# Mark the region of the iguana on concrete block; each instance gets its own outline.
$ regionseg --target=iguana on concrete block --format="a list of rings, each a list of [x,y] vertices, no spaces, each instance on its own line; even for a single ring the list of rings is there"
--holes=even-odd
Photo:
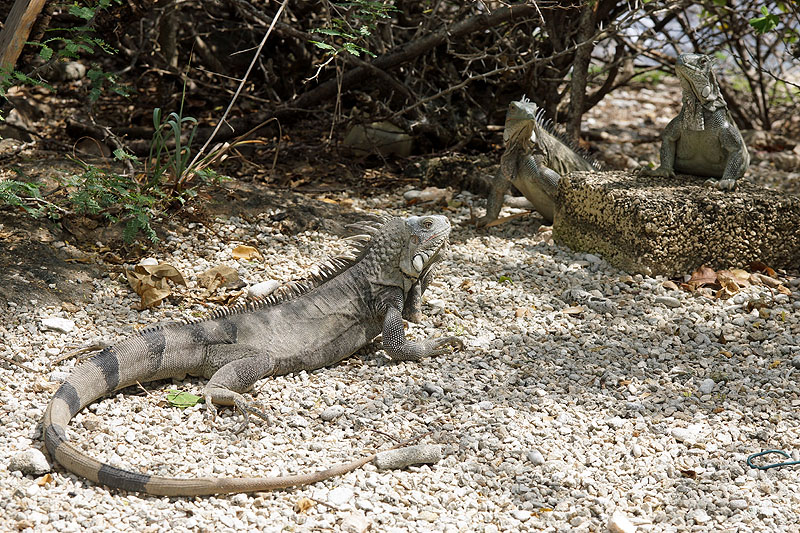
[[[137,383],[194,375],[209,378],[204,391],[207,409],[215,414],[213,403],[235,406],[244,416],[239,431],[248,425],[248,413],[266,418],[265,413],[242,396],[258,379],[304,370],[309,371],[341,361],[382,334],[384,351],[394,360],[414,360],[447,352],[449,346],[462,346],[460,338],[449,336],[414,342],[404,337],[403,316],[419,316],[420,299],[428,284],[433,266],[444,257],[451,227],[447,217],[437,215],[390,219],[381,224],[363,224],[357,258],[338,258],[321,267],[309,282],[291,284],[266,299],[216,311],[208,319],[148,328],[109,347],[77,367],[57,391],[46,409],[42,426],[44,442],[51,457],[73,473],[110,487],[158,495],[183,496],[270,490],[311,483],[356,469],[375,457],[366,457],[316,473],[270,478],[215,478],[181,479],[153,476],[113,467],[90,458],[67,440],[65,431],[71,418],[88,404],[109,393]]]
[[[737,180],[743,176],[749,164],[750,158],[742,136],[732,118],[712,69],[714,59],[708,55],[688,53],[679,55],[676,65],[676,70],[682,89],[682,107],[677,117],[668,123],[663,132],[660,153],[660,166],[655,169],[642,169],[645,175],[663,177],[674,177],[676,172],[709,178],[706,183],[720,190],[731,190],[735,188]]]
[[[560,177],[572,171],[581,171],[601,170],[599,164],[572,147],[571,143],[556,132],[552,122],[545,120],[543,111],[534,103],[523,97],[520,101],[511,101],[506,116],[503,138],[506,149],[501,158],[500,169],[492,184],[485,215],[478,220],[477,225],[481,227],[497,219],[502,206],[505,193],[512,184],[526,197],[547,222],[552,222],[555,209],[555,194]]]

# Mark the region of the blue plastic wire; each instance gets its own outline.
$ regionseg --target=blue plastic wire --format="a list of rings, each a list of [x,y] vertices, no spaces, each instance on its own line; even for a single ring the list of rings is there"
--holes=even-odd
[[[791,455],[781,450],[771,449],[752,454],[747,458],[746,462],[749,467],[761,470],[766,470],[772,468],[796,465],[800,464],[800,461],[788,461],[775,463],[759,466],[752,463],[752,460],[758,457],[764,456],[768,454],[778,454],[788,459],[791,459]]]

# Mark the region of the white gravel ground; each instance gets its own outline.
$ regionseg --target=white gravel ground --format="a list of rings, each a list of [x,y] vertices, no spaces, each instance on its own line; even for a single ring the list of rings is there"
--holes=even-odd
[[[254,396],[274,413],[272,426],[255,421],[242,436],[228,430],[239,418],[226,409],[216,425],[205,421],[202,405],[182,410],[164,405],[170,383],[144,384],[148,394],[122,394],[99,401],[76,416],[67,433],[91,455],[111,464],[181,477],[294,473],[324,467],[426,432],[420,443],[442,443],[445,455],[439,464],[382,472],[371,466],[310,487],[270,493],[202,498],[164,498],[113,491],[78,478],[53,464],[51,482],[38,486],[39,476],[9,470],[12,457],[41,445],[39,423],[53,390],[75,361],[51,365],[61,353],[99,339],[114,340],[148,323],[195,315],[205,308],[180,298],[151,311],[132,311],[138,300],[123,280],[104,278],[85,288],[90,301],[75,313],[22,300],[0,310],[0,354],[36,370],[35,374],[0,362],[0,531],[365,531],[534,531],[800,531],[800,466],[761,471],[746,467],[746,455],[768,448],[800,451],[796,366],[800,366],[800,289],[797,277],[786,281],[791,297],[753,286],[726,301],[714,300],[662,287],[663,279],[627,275],[599,259],[551,245],[523,219],[484,231],[457,225],[468,217],[467,208],[446,211],[455,225],[451,252],[426,296],[424,325],[411,325],[407,332],[416,338],[449,332],[462,335],[467,346],[461,352],[416,363],[390,364],[381,351],[369,350],[335,367],[260,381]],[[311,265],[347,247],[341,238],[312,231],[291,238],[275,232],[266,213],[261,221],[224,220],[212,228],[177,228],[157,259],[178,266],[190,284],[178,294],[198,294],[196,275],[217,263],[234,266],[248,283],[300,277]],[[356,209],[397,214],[441,212],[437,207],[403,207],[400,194],[353,202]],[[257,245],[267,258],[264,263],[232,260],[231,249],[239,244]],[[55,316],[76,322],[69,334],[45,328],[42,321]],[[176,386],[197,393],[203,380],[190,379]],[[305,512],[294,510],[305,497],[313,505]],[[757,300],[766,306],[748,313],[748,302]]]

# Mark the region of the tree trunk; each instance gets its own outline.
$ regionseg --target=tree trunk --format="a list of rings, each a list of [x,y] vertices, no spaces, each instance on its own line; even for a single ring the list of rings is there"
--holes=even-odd
[[[4,27],[0,34],[0,71],[9,71],[13,69],[33,26],[36,19],[44,7],[46,0],[16,0],[8,16]]]

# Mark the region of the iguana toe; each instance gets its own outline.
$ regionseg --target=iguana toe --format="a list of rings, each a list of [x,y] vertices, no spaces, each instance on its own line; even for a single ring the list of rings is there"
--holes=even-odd
[[[242,399],[236,399],[234,401],[235,407],[242,413],[243,421],[233,428],[234,433],[240,433],[248,427],[249,423],[249,414],[252,414],[264,420],[269,423],[271,418],[254,402],[248,402]]]

